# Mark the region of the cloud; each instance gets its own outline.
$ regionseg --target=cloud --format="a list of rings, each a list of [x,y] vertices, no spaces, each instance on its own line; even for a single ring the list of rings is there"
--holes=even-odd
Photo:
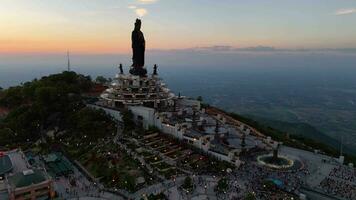
[[[222,45],[214,45],[216,46],[202,47],[195,48],[198,49],[204,50],[219,51],[229,51],[233,50],[233,47],[232,46]]]
[[[264,46],[255,46],[257,47],[253,47],[239,48],[235,50],[246,51],[274,51],[279,50],[274,47]]]
[[[142,8],[142,6],[145,6],[141,4],[152,4],[158,2],[158,0],[137,0],[137,2],[132,5],[129,5],[128,8],[134,10],[134,11],[138,17],[142,17],[146,15],[147,13],[148,15],[148,11],[146,8]]]
[[[150,4],[155,3],[159,0],[139,0],[137,1],[143,4]]]
[[[129,7],[128,5],[128,8],[134,10],[134,11],[138,17],[142,17],[146,15],[148,13],[147,9],[143,8],[138,8],[138,7],[134,5],[130,5]]]
[[[216,46],[196,47],[181,49],[151,49],[151,51],[158,52],[184,52],[188,53],[195,52],[203,52],[236,53],[240,52],[261,53],[269,53],[267,52],[274,53],[341,53],[356,54],[356,48],[297,48],[293,49],[293,48],[289,49],[285,48],[279,48],[268,46],[263,46],[241,47],[237,47],[226,45],[214,45]]]
[[[281,50],[274,47],[266,46],[257,46],[251,47],[237,48],[232,46],[224,45],[214,45],[216,46],[200,47],[193,48],[194,50],[217,51],[223,51],[227,52],[228,51],[262,51],[272,51]]]
[[[356,13],[356,8],[348,8],[346,9],[340,9],[335,12],[334,15],[340,16],[341,15],[347,15]]]
[[[137,8],[136,10],[135,8],[135,13],[140,17],[141,17],[145,16],[148,12],[146,9],[142,8]]]

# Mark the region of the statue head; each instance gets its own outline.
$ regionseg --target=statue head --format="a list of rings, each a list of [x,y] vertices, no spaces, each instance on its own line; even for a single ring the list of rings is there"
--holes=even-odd
[[[140,30],[141,26],[141,20],[140,19],[136,19],[135,26],[135,30]]]

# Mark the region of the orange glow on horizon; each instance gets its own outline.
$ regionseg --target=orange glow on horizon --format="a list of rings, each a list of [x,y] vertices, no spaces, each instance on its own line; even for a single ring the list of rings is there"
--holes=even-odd
[[[63,44],[63,45],[58,44],[58,45],[52,44],[54,45],[50,45],[38,43],[27,43],[21,46],[11,45],[1,46],[0,48],[0,52],[3,53],[15,54],[20,53],[60,53],[68,51],[75,53],[90,54],[121,53],[129,53],[131,50],[127,48],[112,47],[94,43],[90,44],[88,43],[77,46],[72,46]]]
[[[292,3],[290,2],[270,4],[274,6],[266,6],[260,3],[250,2],[242,4],[238,0],[224,5],[212,0],[203,5],[195,1],[184,2],[180,1],[167,2],[154,0],[143,4],[138,1],[96,0],[55,0],[51,1],[35,0],[1,0],[0,13],[0,53],[34,53],[39,52],[48,53],[65,52],[69,50],[74,53],[100,54],[111,53],[131,53],[131,32],[134,26],[134,21],[138,17],[143,20],[142,30],[146,38],[146,49],[183,49],[199,47],[219,46],[246,47],[266,46],[283,49],[355,48],[356,42],[354,35],[356,29],[353,25],[356,16],[351,13],[339,12],[340,7],[331,3],[321,6],[311,10],[309,2]],[[302,12],[285,12],[297,5]]]

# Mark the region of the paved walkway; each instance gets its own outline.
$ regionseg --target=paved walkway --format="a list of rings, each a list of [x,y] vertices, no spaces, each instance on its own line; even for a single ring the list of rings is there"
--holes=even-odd
[[[318,186],[321,181],[326,177],[327,177],[331,170],[337,165],[336,161],[332,158],[331,157],[303,150],[285,146],[281,146],[280,148],[280,152],[281,154],[285,154],[289,156],[293,156],[301,160],[306,164],[305,167],[309,170],[310,174],[306,179],[308,186],[313,188]]]

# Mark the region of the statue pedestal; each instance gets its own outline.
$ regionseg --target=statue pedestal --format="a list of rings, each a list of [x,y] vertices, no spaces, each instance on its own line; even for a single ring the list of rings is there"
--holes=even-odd
[[[132,67],[129,72],[130,72],[130,74],[137,76],[143,77],[147,76],[147,70],[143,67]]]

